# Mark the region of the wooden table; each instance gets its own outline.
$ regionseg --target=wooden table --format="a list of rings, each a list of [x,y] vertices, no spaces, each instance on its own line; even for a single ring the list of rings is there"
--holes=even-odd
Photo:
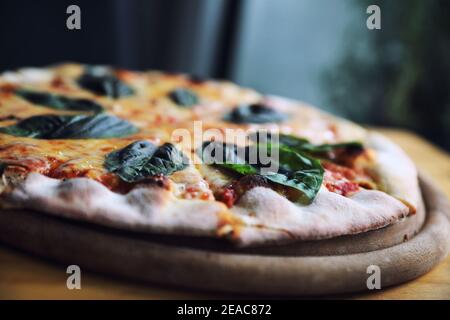
[[[152,285],[145,285],[124,280],[120,280],[86,271],[82,271],[81,290],[68,290],[66,286],[66,266],[50,262],[4,246],[0,246],[0,299],[151,299],[226,298],[226,296],[214,293],[197,292],[178,288],[169,288]],[[450,156],[444,152],[413,133],[401,130],[383,129],[381,131],[403,147],[406,152],[411,156],[420,169],[431,176],[442,188],[450,199]],[[450,299],[450,255],[446,260],[429,273],[409,283],[379,291],[342,297],[344,298],[367,299]]]

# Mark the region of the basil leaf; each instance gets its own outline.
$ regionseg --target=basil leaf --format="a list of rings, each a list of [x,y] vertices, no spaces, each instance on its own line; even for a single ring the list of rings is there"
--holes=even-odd
[[[109,68],[100,66],[89,66],[91,67],[86,67],[85,72],[79,77],[77,81],[78,85],[87,90],[99,95],[107,96],[115,99],[126,96],[133,95],[134,91],[131,87],[119,79],[115,76],[113,71]]]
[[[199,103],[199,99],[195,92],[192,91],[188,89],[182,88],[177,88],[169,93],[169,96],[173,102],[180,106],[186,107],[190,107]]]
[[[91,100],[82,98],[71,98],[61,95],[54,94],[45,92],[41,92],[25,89],[19,89],[15,91],[16,96],[17,95],[31,103],[45,106],[53,109],[62,110],[85,111],[89,111],[93,112],[98,113],[103,111],[103,107],[97,103]]]
[[[116,174],[123,180],[127,182],[136,182],[150,176],[161,175],[166,176],[183,169],[187,167],[188,160],[186,156],[173,145],[168,143],[158,147],[147,141],[136,141],[122,149],[110,153],[106,156],[105,165],[107,170]]]
[[[307,139],[297,137],[290,135],[286,135],[280,134],[279,136],[278,134],[279,143],[286,146],[299,150],[304,146],[310,143]]]
[[[201,157],[204,163],[209,164],[223,163],[236,164],[245,164],[245,159],[240,159],[237,152],[241,150],[235,145],[221,142],[209,141],[205,141],[202,146],[201,150]]]
[[[288,116],[269,107],[262,104],[253,104],[249,105],[241,105],[232,110],[231,112],[224,116],[223,120],[239,124],[246,123],[252,123],[261,124],[266,123],[281,122],[287,120]]]
[[[338,149],[343,149],[354,150],[363,149],[362,143],[354,141],[344,143],[328,144],[315,145],[308,142],[308,140],[289,135],[279,135],[279,143],[299,151],[315,153],[327,152],[332,151]]]
[[[303,150],[309,152],[316,154],[317,153],[328,152],[333,151],[339,149],[344,149],[350,151],[358,151],[363,149],[364,148],[361,142],[347,142],[346,143],[326,144],[317,145],[307,144],[303,146]]]
[[[213,164],[232,171],[241,175],[261,175],[273,183],[288,188],[287,197],[292,201],[304,204],[310,204],[314,199],[321,186],[324,172],[319,160],[314,159],[299,153],[285,146],[276,145],[272,147],[278,148],[278,159],[271,159],[271,161],[277,161],[278,172],[268,172],[261,170],[268,166],[261,164],[259,158],[250,156],[252,152],[257,155],[260,155],[260,147],[270,152],[272,145],[266,144],[258,144],[245,148],[244,153],[239,152],[239,148],[234,145],[214,142],[204,142],[202,150],[202,157],[205,163]],[[257,159],[256,163],[249,163],[249,159]],[[238,157],[242,154],[245,156]],[[269,158],[272,155],[268,154]]]
[[[323,180],[324,170],[319,160],[308,157],[289,148],[285,147],[280,147],[279,151],[279,169],[278,173],[264,175],[266,178],[271,181],[293,189],[288,196],[292,201],[304,204],[309,204],[313,201],[321,186]]]
[[[65,123],[69,120],[64,116],[50,115],[46,116],[35,116],[22,120],[18,122],[14,125],[9,126],[0,128],[0,133],[3,133],[15,136],[46,139],[55,131]]]
[[[305,153],[315,157],[329,159],[329,153],[335,151],[341,151],[345,154],[349,154],[358,153],[364,150],[364,147],[362,143],[355,141],[347,142],[343,143],[329,144],[324,144],[316,145],[312,144],[306,139],[297,137],[290,135],[278,134],[278,142],[280,145],[288,147],[300,153]],[[258,143],[261,140],[266,141],[271,137],[270,133],[266,133],[261,137],[262,132],[258,131],[250,135],[250,139]]]
[[[16,136],[37,138],[40,139],[72,139],[95,138],[107,138],[128,136],[137,132],[137,128],[129,122],[114,116],[103,114],[98,114],[94,116],[80,115],[43,115],[30,117],[18,122],[14,125],[0,128],[0,133],[4,133]]]
[[[279,135],[279,143],[282,145],[287,146],[298,152],[306,153],[319,158],[330,159],[330,153],[334,151],[343,151],[344,154],[352,154],[361,152],[364,148],[363,144],[359,142],[353,141],[344,143],[315,145],[308,142],[308,140],[302,138],[298,138],[290,135]]]

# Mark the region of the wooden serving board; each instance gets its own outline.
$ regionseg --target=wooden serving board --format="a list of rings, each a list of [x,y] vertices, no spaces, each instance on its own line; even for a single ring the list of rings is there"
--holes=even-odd
[[[152,236],[120,231],[54,217],[42,213],[19,210],[5,210],[0,213],[0,241],[41,256],[69,264],[77,264],[82,268],[143,281],[216,291],[269,295],[312,295],[351,292],[367,290],[368,266],[377,264],[381,271],[381,286],[386,287],[413,279],[428,271],[445,257],[450,249],[450,207],[444,195],[427,178],[421,177],[421,185],[426,207],[416,215],[392,226],[363,234],[322,241],[315,241],[288,246],[246,250],[237,250],[225,244],[198,238]]]

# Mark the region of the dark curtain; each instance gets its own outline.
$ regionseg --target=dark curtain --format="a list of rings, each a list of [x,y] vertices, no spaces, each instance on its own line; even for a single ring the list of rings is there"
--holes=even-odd
[[[200,76],[223,77],[227,75],[234,29],[239,6],[236,0],[171,0],[80,0],[76,1],[56,0],[1,0],[0,5],[0,71],[25,66],[41,66],[63,61],[71,61],[96,64],[108,64],[135,69],[157,69],[193,73]],[[81,30],[67,30],[66,25],[66,8],[73,3],[81,7]]]

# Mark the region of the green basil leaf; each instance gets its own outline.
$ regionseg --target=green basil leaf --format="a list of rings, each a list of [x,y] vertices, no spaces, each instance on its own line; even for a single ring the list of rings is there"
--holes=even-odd
[[[246,123],[253,123],[258,124],[280,122],[287,120],[288,116],[280,112],[262,104],[252,104],[250,105],[240,105],[235,108],[223,118],[226,121],[235,123],[239,124]]]
[[[173,102],[180,106],[186,107],[190,107],[199,103],[199,99],[195,92],[192,91],[188,89],[182,88],[177,88],[169,93],[169,96]]]
[[[222,167],[233,171],[238,173],[242,175],[250,175],[257,174],[259,173],[258,169],[248,164],[244,164],[226,163],[220,163],[222,164],[217,164]]]
[[[234,164],[245,164],[245,159],[240,159],[237,152],[241,150],[235,145],[221,142],[209,141],[205,141],[202,146],[201,151],[201,157],[204,163],[209,164],[223,163]]]
[[[294,190],[290,195],[290,200],[304,204],[309,204],[313,201],[321,186],[323,180],[324,170],[319,160],[311,158],[303,154],[297,152],[287,147],[280,147],[279,151],[279,169],[277,173],[264,175],[267,179],[275,183],[281,184]]]
[[[204,142],[202,150],[202,158],[206,164],[213,164],[232,171],[241,175],[261,175],[273,183],[283,186],[290,189],[288,198],[292,201],[304,204],[310,204],[314,199],[321,186],[324,172],[319,160],[314,159],[299,153],[285,146],[275,145],[273,147],[278,148],[278,159],[271,159],[271,161],[277,161],[278,172],[267,172],[262,170],[262,168],[267,168],[267,164],[262,166],[258,157],[252,157],[251,152],[260,156],[260,148],[264,148],[268,153],[269,158],[272,145],[266,144],[257,144],[247,147],[244,151],[234,145],[215,142]],[[256,163],[250,163],[248,159],[257,159]]]
[[[122,149],[109,153],[106,157],[105,162],[105,166],[108,171],[117,174],[123,180],[127,182],[136,182],[151,176],[163,175],[167,176],[175,172],[183,169],[187,167],[188,161],[187,157],[173,145],[168,143],[158,147],[151,143],[143,140],[134,142]]]
[[[354,141],[354,142],[339,143],[333,144],[326,144],[316,145],[308,144],[303,146],[303,150],[314,154],[318,153],[327,152],[333,151],[339,149],[344,149],[350,151],[356,151],[361,150],[364,148],[362,144],[362,143]]]
[[[16,96],[17,95],[31,103],[40,105],[54,109],[61,110],[82,111],[93,112],[98,113],[103,111],[103,107],[97,103],[89,99],[81,98],[71,98],[61,95],[44,92],[40,92],[26,89],[19,89],[15,91]]]
[[[30,117],[18,122],[14,125],[0,128],[0,133],[10,134],[16,136],[37,138],[40,139],[73,139],[96,138],[103,138],[124,137],[135,133],[139,130],[129,122],[114,116],[103,114],[98,114],[94,116],[80,115],[43,115]]]
[[[87,90],[99,95],[106,96],[116,99],[121,97],[133,95],[134,91],[131,87],[116,77],[112,69],[107,67],[97,66],[88,66],[83,74],[78,78],[77,82],[79,86]]]
[[[279,136],[278,134],[279,143],[283,145],[287,146],[291,148],[296,149],[301,151],[301,148],[310,143],[307,139],[297,137],[290,135],[286,135],[280,134]]]
[[[364,147],[362,143],[354,141],[344,143],[328,144],[323,144],[317,145],[311,144],[308,140],[289,135],[279,135],[279,143],[292,149],[298,152],[305,153],[314,157],[318,158],[331,160],[336,161],[339,159],[339,156],[336,158],[336,150],[340,154],[341,151],[344,154],[357,154],[364,150]]]
[[[328,144],[323,144],[317,145],[311,144],[308,140],[289,135],[279,135],[279,143],[281,144],[302,152],[316,153],[329,152],[337,149],[358,150],[364,149],[362,143],[354,141],[344,143]]]
[[[344,153],[342,154],[357,154],[365,149],[361,142],[353,141],[343,143],[329,144],[322,144],[318,145],[312,144],[306,139],[290,135],[278,134],[278,142],[280,145],[288,147],[300,153],[305,153],[315,158],[327,159],[331,159],[332,153],[334,151],[339,151]],[[258,142],[264,138],[266,140],[270,139],[271,134],[265,133],[261,136],[262,132],[258,131],[250,135],[250,139],[256,142]]]

